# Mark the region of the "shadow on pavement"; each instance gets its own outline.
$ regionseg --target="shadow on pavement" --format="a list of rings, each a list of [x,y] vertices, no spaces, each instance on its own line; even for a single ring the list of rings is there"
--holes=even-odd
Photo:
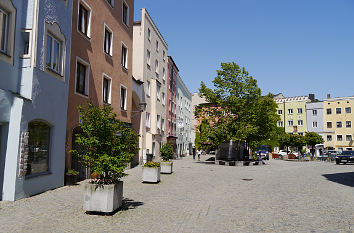
[[[323,174],[324,177],[328,179],[327,180],[338,183],[344,185],[352,187],[354,187],[354,172],[348,172],[344,173],[340,173],[328,174]]]
[[[100,212],[90,211],[86,212],[86,214],[93,215],[110,216],[112,216],[116,214],[117,212],[131,210],[131,209],[135,209],[136,207],[144,205],[144,203],[142,202],[136,201],[126,198],[125,197],[122,201],[122,205],[116,210],[110,213],[106,213]]]
[[[197,163],[210,164],[215,164],[215,157],[211,157],[203,161],[197,161],[199,160],[194,161]]]

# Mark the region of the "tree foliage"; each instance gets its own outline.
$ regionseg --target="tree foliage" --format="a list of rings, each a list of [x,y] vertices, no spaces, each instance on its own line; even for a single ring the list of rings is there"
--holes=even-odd
[[[221,70],[217,70],[217,76],[213,81],[214,89],[209,88],[202,82],[199,91],[201,95],[211,104],[196,110],[195,114],[197,118],[201,119],[201,128],[199,137],[197,141],[201,144],[207,139],[212,142],[214,146],[218,146],[222,142],[231,140],[236,141],[245,141],[250,147],[254,148],[263,140],[267,140],[272,138],[277,128],[276,123],[280,118],[276,113],[277,106],[273,99],[273,95],[269,94],[262,97],[260,88],[257,85],[257,80],[250,76],[244,67],[240,68],[234,61],[230,63],[221,63]]]
[[[316,144],[320,144],[324,142],[324,141],[321,135],[318,134],[314,132],[307,132],[304,137],[305,137],[305,140],[308,146],[309,144],[312,148],[312,155],[314,155],[314,148]]]
[[[72,155],[77,157],[81,163],[90,168],[91,173],[99,174],[107,182],[114,181],[126,175],[124,171],[127,165],[138,151],[138,135],[123,122],[116,118],[116,114],[112,110],[111,106],[97,107],[90,103],[88,103],[86,107],[80,106],[78,108],[80,114],[81,122],[79,126],[81,129],[82,133],[76,135],[76,143],[79,145],[80,149],[71,151]]]
[[[163,161],[167,161],[171,159],[173,159],[173,147],[171,143],[166,143],[162,145],[160,151],[160,156],[162,157]]]

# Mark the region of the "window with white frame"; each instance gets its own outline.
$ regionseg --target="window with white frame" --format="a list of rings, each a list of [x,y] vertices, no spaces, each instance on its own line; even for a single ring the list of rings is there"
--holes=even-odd
[[[31,55],[31,36],[32,30],[30,29],[24,29],[20,31],[22,31],[23,46],[23,52],[21,56],[23,58],[27,58],[31,56],[30,53]]]
[[[57,74],[61,74],[62,70],[62,50],[63,50],[62,46],[62,42],[57,39],[52,35],[51,34],[47,34],[46,59],[46,67],[52,71],[56,72]]]
[[[165,106],[165,101],[166,101],[165,97],[165,93],[163,91],[162,93],[162,105]]]
[[[312,122],[312,126],[313,128],[317,128],[318,126],[317,121],[313,121],[315,122]]]
[[[79,5],[78,20],[78,31],[82,33],[88,37],[90,37],[90,32],[91,14],[91,8],[83,1],[79,1]]]
[[[336,114],[341,114],[341,110],[343,109],[339,108],[336,108]]]
[[[352,135],[346,135],[346,141],[352,141]]]
[[[151,92],[151,86],[150,81],[147,81],[147,91],[146,92],[147,96],[149,96],[150,98]]]
[[[151,40],[151,31],[149,27],[147,33],[147,37],[150,43]]]
[[[114,0],[106,0],[110,5],[111,6],[113,7],[114,5]]]
[[[293,120],[289,120],[288,122],[288,126],[293,126]]]
[[[327,123],[327,128],[332,128],[332,122],[327,122],[326,125]]]
[[[339,121],[337,122],[336,123],[336,127],[338,128],[342,128],[342,123],[343,122]]]
[[[303,109],[302,108],[298,108],[297,111],[298,114],[302,114],[303,113]]]
[[[327,135],[327,141],[332,141],[332,135]]]
[[[9,23],[9,13],[0,7],[0,51],[6,54],[7,52],[8,37]]]
[[[129,8],[126,2],[124,1],[123,0],[122,15],[122,20],[124,24],[128,27],[129,25]]]
[[[297,134],[303,136],[303,134],[304,133],[300,132]]]
[[[313,116],[317,116],[317,110],[312,110],[312,114]]]
[[[326,111],[327,115],[331,115],[332,113],[332,109],[331,108],[327,108]]]
[[[169,100],[169,111],[171,111],[171,106],[172,102],[170,98]]]
[[[155,73],[158,74],[159,72],[159,65],[158,60],[155,60]]]
[[[103,102],[107,104],[111,104],[111,78],[107,77],[109,76],[104,76],[103,79],[103,83],[102,94]]]
[[[161,130],[164,131],[165,131],[165,121],[162,117],[161,122]]]
[[[156,94],[157,96],[157,100],[160,101],[160,99],[161,85],[159,84],[157,84]]]
[[[88,63],[81,59],[77,57],[76,68],[76,93],[82,94],[83,95],[88,96],[89,92],[89,80],[90,66]]]
[[[165,82],[166,76],[165,78],[166,74],[165,68],[163,68],[163,74],[162,78]]]
[[[156,41],[156,52],[159,52],[159,43],[160,42]]]
[[[293,114],[293,109],[288,109],[288,114]]]
[[[298,126],[303,126],[303,120],[298,120]]]
[[[342,141],[343,139],[342,135],[337,135],[337,141]]]
[[[106,26],[105,25],[104,36],[104,52],[109,55],[112,56],[113,39],[113,34],[112,30],[111,30]]]
[[[146,127],[150,128],[150,113],[146,112]]]
[[[127,108],[127,91],[126,87],[122,86],[121,85],[120,96],[120,104],[121,110],[125,110],[126,112]]]
[[[126,69],[128,69],[128,50],[126,46],[122,43],[122,48],[121,61],[121,65]]]
[[[278,110],[278,115],[282,115],[282,110]]]
[[[149,50],[147,50],[147,54],[146,59],[148,60],[146,60],[148,68],[150,68],[151,54]]]
[[[160,121],[161,119],[160,115],[157,115],[157,129],[160,129],[161,123]]]
[[[165,56],[166,58],[166,54],[164,49],[163,51],[163,61],[167,60],[166,59]]]
[[[351,121],[346,121],[346,128],[351,128]]]
[[[283,121],[278,121],[278,127],[283,127]]]
[[[351,107],[347,107],[346,106],[345,111],[347,114],[351,113]]]

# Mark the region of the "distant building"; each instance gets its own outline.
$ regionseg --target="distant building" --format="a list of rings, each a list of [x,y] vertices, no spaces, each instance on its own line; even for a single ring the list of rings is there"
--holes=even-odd
[[[278,105],[277,112],[281,119],[277,123],[278,127],[283,127],[286,133],[304,135],[307,130],[306,104],[311,101],[308,96],[298,96],[296,97],[283,97],[273,99]]]
[[[195,116],[195,110],[199,105],[207,103],[207,102],[204,97],[201,97],[198,92],[197,94],[196,92],[192,94],[192,116],[191,133],[191,140],[193,148],[195,146],[196,132],[196,127],[198,126],[199,122],[197,118]]]
[[[352,125],[354,121],[354,111],[353,113],[354,105],[354,97],[343,97],[339,98],[328,98],[323,100],[324,106],[324,122],[325,138],[325,148],[330,149],[334,149],[339,151],[348,150],[353,150],[354,146],[353,138],[354,134],[353,126]]]
[[[317,102],[307,102],[306,105],[307,128],[308,133],[309,132],[313,132],[317,133],[323,137],[324,138],[325,137],[324,124],[324,105],[323,101],[319,101]]]

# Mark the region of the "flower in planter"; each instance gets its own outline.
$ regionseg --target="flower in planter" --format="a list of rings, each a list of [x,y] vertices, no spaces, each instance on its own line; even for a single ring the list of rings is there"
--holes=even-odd
[[[156,167],[154,168],[159,167],[160,167],[160,163],[159,162],[155,162],[149,161],[150,162],[146,162],[144,165],[144,167]]]

